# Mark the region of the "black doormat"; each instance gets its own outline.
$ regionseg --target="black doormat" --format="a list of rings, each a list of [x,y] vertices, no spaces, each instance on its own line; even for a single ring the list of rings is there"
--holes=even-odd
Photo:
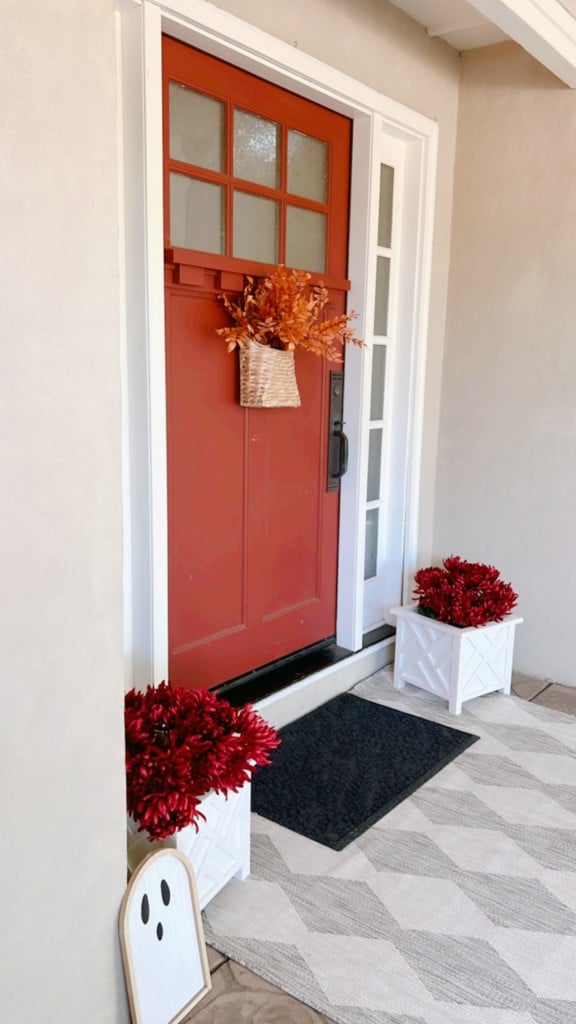
[[[439,771],[480,737],[371,702],[351,694],[343,694],[279,731],[283,743],[272,753],[272,763],[254,774],[252,789],[252,810],[287,828],[335,850],[341,850]]]

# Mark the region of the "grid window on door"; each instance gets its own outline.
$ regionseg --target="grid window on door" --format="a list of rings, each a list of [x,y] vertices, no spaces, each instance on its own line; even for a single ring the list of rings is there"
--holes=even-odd
[[[284,123],[208,95],[181,83],[172,81],[169,86],[168,129],[169,151],[169,240],[171,245],[209,253],[270,264],[280,263],[318,273],[326,273],[329,224],[330,144]]]
[[[234,176],[275,189],[279,187],[280,169],[280,127],[277,123],[245,111],[235,109],[233,113],[234,132],[233,137],[233,168]]]

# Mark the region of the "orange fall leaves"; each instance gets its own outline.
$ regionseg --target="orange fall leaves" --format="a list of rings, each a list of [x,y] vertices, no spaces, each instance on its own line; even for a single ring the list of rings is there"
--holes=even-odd
[[[219,296],[235,325],[218,329],[216,333],[224,339],[230,352],[251,339],[261,344],[288,351],[299,347],[334,362],[342,362],[340,345],[350,343],[361,346],[363,342],[355,337],[349,321],[355,317],[354,312],[327,319],[320,319],[328,301],[328,292],[323,284],[309,286],[311,275],[305,271],[289,269],[280,264],[270,275],[256,283],[253,277],[247,277],[247,283],[239,300],[233,301],[226,295]]]

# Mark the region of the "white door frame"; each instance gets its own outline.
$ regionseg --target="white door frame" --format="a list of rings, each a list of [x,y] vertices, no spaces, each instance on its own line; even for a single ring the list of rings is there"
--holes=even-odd
[[[401,557],[404,581],[414,572],[417,546],[421,437],[437,152],[436,123],[256,28],[201,0],[117,0],[120,87],[122,95],[121,210],[124,215],[125,281],[125,445],[126,643],[128,683],[139,686],[167,678],[168,656],[166,422],[164,315],[161,35],[162,31],[354,119],[353,139],[349,273],[352,283],[349,307],[360,311],[356,334],[370,333],[364,311],[371,308],[373,228],[380,139],[383,133],[401,142],[405,148],[406,242],[402,249],[410,280],[404,300],[407,313],[404,342],[406,360],[403,401],[396,404],[404,451],[403,502],[404,539]],[[348,350],[344,414],[351,445],[350,469],[342,482],[337,643],[356,651],[361,647],[364,546],[364,495],[367,469],[366,408],[369,395],[369,361],[366,350]]]

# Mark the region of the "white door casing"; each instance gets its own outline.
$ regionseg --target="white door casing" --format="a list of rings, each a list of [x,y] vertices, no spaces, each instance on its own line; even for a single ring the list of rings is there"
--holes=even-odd
[[[402,600],[404,583],[414,570],[417,544],[421,433],[438,132],[436,123],[202,0],[117,0],[122,103],[121,208],[124,212],[125,294],[125,445],[126,643],[128,684],[140,686],[166,678],[168,647],[166,461],[166,405],[164,359],[164,318],[161,36],[164,32],[349,117],[354,121],[353,136],[349,273],[352,284],[349,307],[357,310],[356,333],[368,340],[368,348],[347,350],[344,413],[350,444],[349,470],[342,482],[339,560],[337,643],[352,650],[360,650],[364,629],[385,621],[387,609]],[[395,235],[390,301],[391,334],[386,390],[386,427],[382,466],[386,498],[376,581],[365,598],[364,559],[369,408],[375,277],[376,229],[381,162],[396,168]]]

